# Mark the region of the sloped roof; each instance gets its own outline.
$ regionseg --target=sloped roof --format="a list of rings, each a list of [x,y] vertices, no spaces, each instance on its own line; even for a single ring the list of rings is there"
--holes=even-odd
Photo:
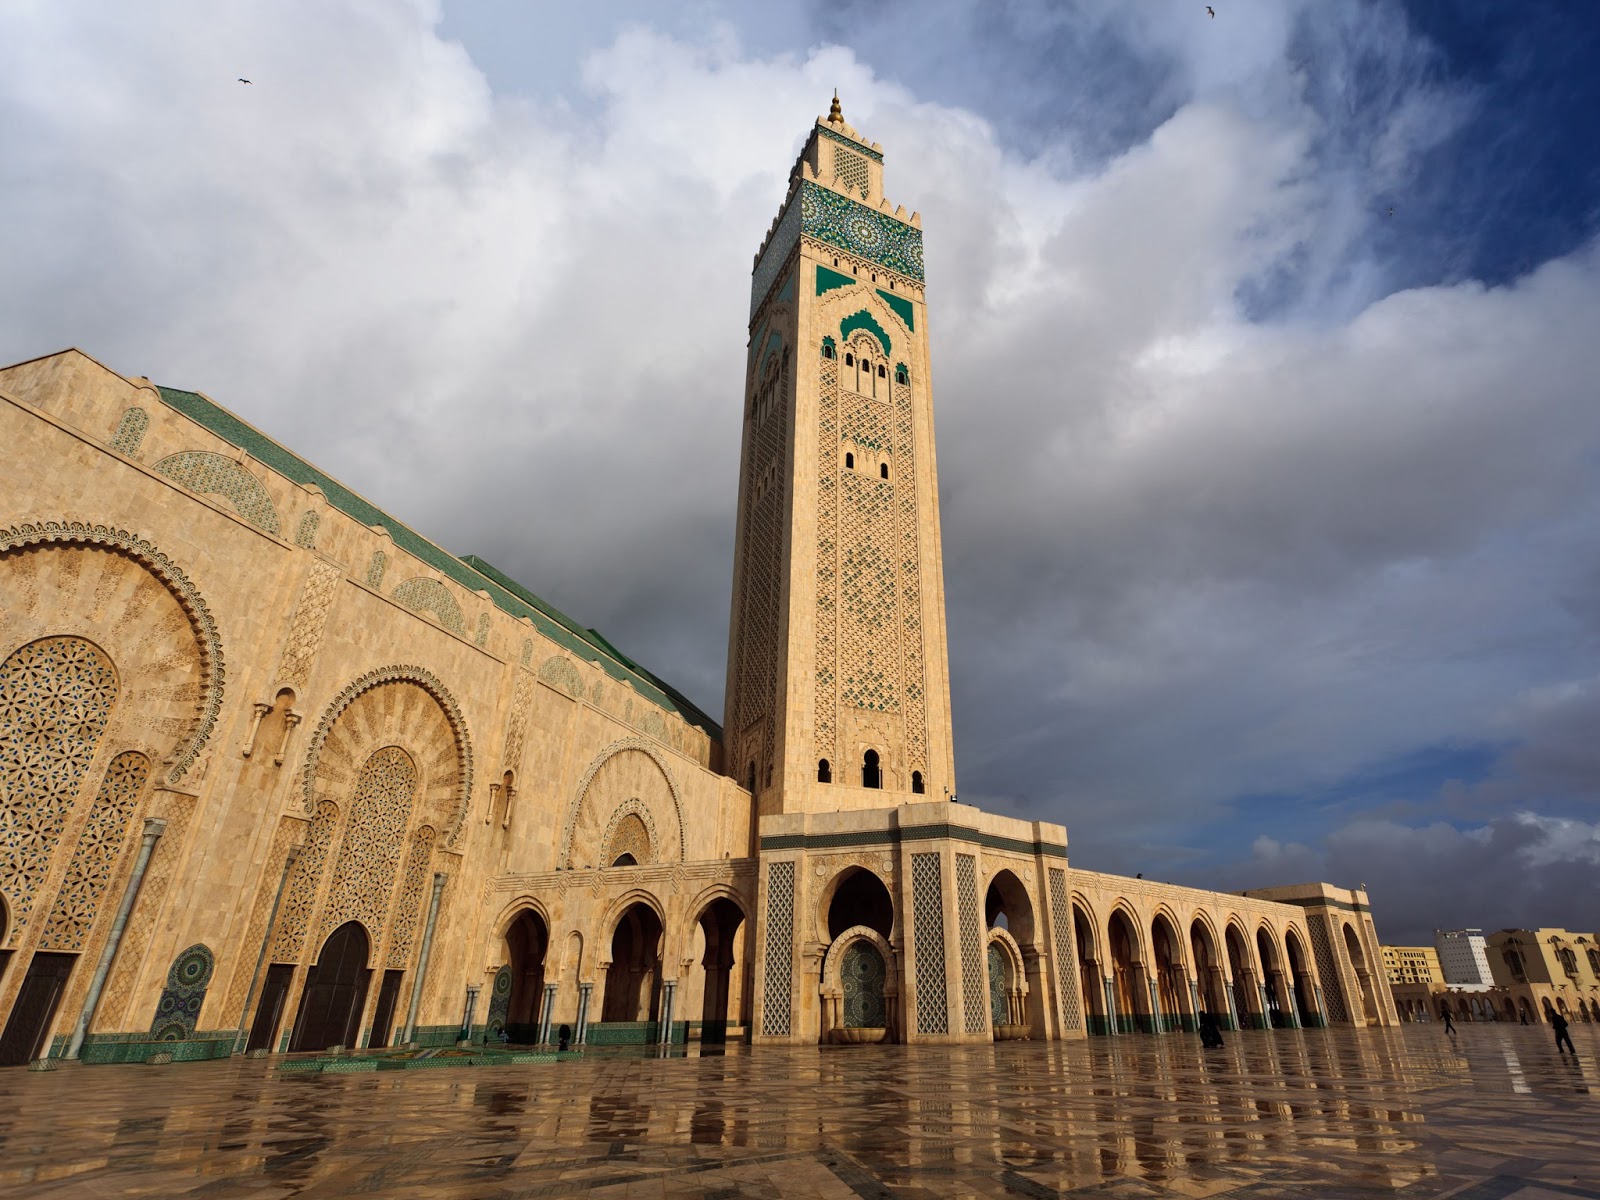
[[[615,679],[630,683],[640,694],[666,710],[673,711],[720,742],[721,727],[675,689],[617,650],[597,631],[583,627],[480,558],[472,556],[457,557],[400,522],[252,426],[200,393],[162,387],[157,390],[166,404],[296,483],[320,487],[330,505],[365,526],[383,525],[396,545],[473,592],[486,591],[497,607],[515,617],[527,617],[543,636],[600,668]]]

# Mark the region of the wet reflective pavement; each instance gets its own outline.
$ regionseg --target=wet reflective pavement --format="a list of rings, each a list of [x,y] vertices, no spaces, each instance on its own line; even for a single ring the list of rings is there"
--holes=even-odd
[[[1548,1029],[1464,1024],[1454,1043],[1435,1025],[1386,1031],[1253,1032],[1230,1035],[1225,1049],[1203,1054],[1194,1035],[1131,1036],[1062,1045],[1022,1043],[946,1048],[866,1047],[740,1050],[716,1057],[606,1057],[532,1064],[339,1075],[278,1073],[277,1060],[0,1071],[0,1194],[9,1197],[378,1197],[499,1199],[589,1194],[608,1197],[917,1197],[988,1196],[1205,1197],[1450,1196],[1468,1200],[1600,1197],[1600,1029],[1576,1026],[1579,1060],[1558,1057]]]

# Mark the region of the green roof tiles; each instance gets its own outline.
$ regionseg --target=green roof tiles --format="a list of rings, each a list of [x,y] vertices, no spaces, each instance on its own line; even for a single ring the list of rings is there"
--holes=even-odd
[[[481,559],[471,556],[458,558],[401,523],[242,420],[199,393],[161,387],[159,391],[166,404],[295,483],[320,487],[331,506],[365,526],[383,525],[396,545],[472,592],[486,591],[496,606],[516,618],[527,618],[544,637],[597,666],[615,679],[630,683],[641,695],[705,731],[712,739],[721,741],[721,727],[677,691],[622,654],[597,632],[584,628]]]

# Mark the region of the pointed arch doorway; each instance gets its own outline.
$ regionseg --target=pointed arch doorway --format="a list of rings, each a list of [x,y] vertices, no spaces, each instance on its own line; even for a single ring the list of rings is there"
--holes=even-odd
[[[290,1046],[290,1052],[323,1050],[333,1046],[353,1047],[360,1031],[359,1026],[371,973],[367,966],[370,942],[364,927],[358,921],[350,921],[336,929],[324,943],[316,963],[309,974]]]

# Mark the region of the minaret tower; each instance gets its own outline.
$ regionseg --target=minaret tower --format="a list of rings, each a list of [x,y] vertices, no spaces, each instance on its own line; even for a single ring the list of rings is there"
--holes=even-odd
[[[876,809],[947,798],[955,792],[939,516],[920,217],[883,198],[883,150],[846,124],[836,94],[828,118],[818,118],[790,175],[789,192],[754,263],[724,727],[725,770],[754,794],[758,815]]]

